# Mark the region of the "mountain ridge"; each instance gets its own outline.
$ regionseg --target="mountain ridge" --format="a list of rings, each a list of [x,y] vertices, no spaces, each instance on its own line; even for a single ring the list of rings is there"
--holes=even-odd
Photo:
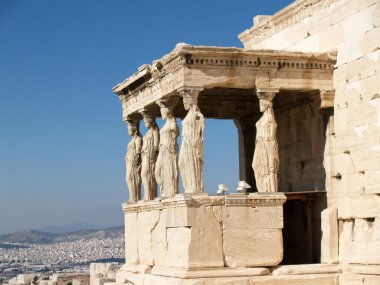
[[[124,233],[124,226],[116,226],[103,229],[95,229],[91,230],[87,229],[70,232],[62,233],[52,233],[35,230],[29,230],[13,233],[0,235],[0,243],[34,243],[41,244],[52,243],[67,242],[84,239],[102,239],[110,237],[115,237],[119,235]]]

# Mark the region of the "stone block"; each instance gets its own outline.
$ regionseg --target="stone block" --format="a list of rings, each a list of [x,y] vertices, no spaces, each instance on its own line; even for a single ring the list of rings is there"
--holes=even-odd
[[[160,215],[159,210],[155,210],[151,211],[142,212],[138,213],[137,222],[138,246],[139,260],[140,264],[143,264],[153,266],[154,264],[153,260],[152,247],[152,232],[157,224],[159,220]]]
[[[378,5],[379,3],[379,1],[377,0],[358,0],[358,5],[357,10],[360,11],[361,11],[368,8],[369,7],[373,6],[374,5]]]
[[[339,254],[339,262],[342,263],[375,264],[380,264],[380,257],[379,253],[380,243],[380,218],[344,220],[340,221]]]
[[[290,45],[290,44],[286,38],[286,34],[288,29],[283,29],[285,30],[280,31],[272,36],[263,40],[261,43],[261,47],[264,49],[273,49],[282,50],[287,49]]]
[[[336,110],[334,114],[334,130],[345,129],[347,129],[349,120],[348,119],[348,108],[337,108],[334,110]]]
[[[357,92],[360,96],[361,86],[359,80],[367,78],[376,74],[377,67],[376,63],[378,59],[378,52],[373,52],[355,60],[353,60],[343,65],[339,66],[334,72],[334,84],[337,85],[344,86],[344,93],[351,92]],[[350,103],[352,103],[350,99]]]
[[[374,95],[379,93],[377,88],[376,87],[380,81],[380,73],[375,75],[364,79],[360,81],[361,95],[362,93],[363,98],[367,98],[370,99],[376,96]]]
[[[365,275],[380,275],[380,265],[348,265],[349,268],[346,270],[353,273]],[[343,267],[343,271],[347,269]]]
[[[350,272],[346,272],[339,275],[339,284],[350,285],[364,285],[364,281],[362,276],[356,274],[348,273]]]
[[[318,52],[320,43],[319,42],[320,39],[318,34],[313,34],[315,35],[308,36],[302,40],[294,43],[286,50],[292,51],[296,51],[313,52]]]
[[[310,35],[313,35],[328,28],[332,25],[332,21],[331,17],[327,16],[325,16],[329,14],[329,10],[330,9],[326,8],[312,15],[307,22],[307,30]]]
[[[172,267],[187,268],[189,259],[189,247],[191,240],[191,228],[187,227],[178,227],[174,228],[167,228],[168,255],[167,260],[167,266]]]
[[[379,27],[380,25],[380,7],[379,3],[378,3],[374,11],[372,17],[373,15],[373,23],[374,27]]]
[[[202,268],[223,267],[224,265],[222,245],[222,227],[216,216],[214,215],[212,206],[202,206],[196,210],[196,216],[194,220],[194,224],[191,230],[191,241],[188,248],[189,254],[189,258],[187,268]]]
[[[372,15],[374,7],[370,7],[366,9],[361,11],[339,23],[342,27],[344,31],[344,41],[338,48],[337,67],[352,60],[362,57],[365,53],[361,52],[360,43],[364,37],[367,31],[373,30]]]
[[[235,206],[231,207],[223,207],[223,228],[228,230],[231,229],[274,229],[283,228],[283,211],[282,206],[272,207],[262,207],[258,206],[254,207],[244,207]]]
[[[365,187],[367,187],[367,180],[367,174],[370,182],[372,179],[372,174],[368,174],[367,171],[372,171],[377,170],[380,163],[380,153],[373,150],[366,144],[372,143],[373,144],[377,143],[378,139],[376,135],[376,130],[371,130],[371,126],[369,126],[369,130],[365,132],[365,137],[364,135],[365,142],[362,143],[364,147],[360,148],[350,148],[350,156],[355,166],[356,176],[365,181]],[[372,137],[374,137],[372,141],[371,140]]]
[[[341,219],[370,218],[378,216],[380,212],[380,197],[376,195],[354,195],[356,196],[342,198],[337,201],[336,206],[338,210],[338,218]]]
[[[166,215],[166,227],[189,227],[193,225],[195,214],[195,208],[193,207],[170,207],[163,210],[167,212]]]
[[[225,265],[231,267],[242,267],[265,266],[273,266],[277,265],[282,261],[283,255],[283,250],[282,231],[279,229],[235,229],[233,230],[223,230],[223,234],[224,240],[223,247],[225,258]]]
[[[297,42],[301,41],[307,37],[308,36],[308,32],[306,24],[302,22],[300,22],[291,27],[287,29],[285,36],[286,39],[289,44],[290,45]]]
[[[369,101],[364,99],[361,103],[349,105],[349,117],[350,115],[349,123],[349,127],[355,130],[362,128],[366,131],[362,133],[363,137],[367,135],[367,130],[369,126],[368,124],[374,122],[376,122],[377,118],[377,111],[375,107],[371,105]]]
[[[129,264],[138,264],[139,262],[138,249],[138,238],[137,217],[137,213],[126,213],[125,216],[125,255],[126,263]]]
[[[288,275],[266,276],[262,276],[254,277],[250,278],[251,285],[338,285],[338,274],[301,274],[299,275]]]
[[[361,40],[359,45],[361,53],[363,54],[367,54],[380,49],[380,40],[379,42],[380,34],[380,27],[376,27],[376,28],[370,30],[366,32]]]
[[[379,285],[380,283],[380,277],[379,275],[375,276],[377,275],[366,275],[368,276],[363,276],[364,280],[364,285]]]
[[[338,223],[337,208],[328,208],[323,210],[321,214],[322,239],[321,244],[321,262],[330,264],[338,262]]]
[[[266,268],[261,268],[257,267],[253,268],[229,268],[225,267],[219,268],[209,268],[191,269],[175,268],[159,267],[156,266],[152,269],[151,273],[155,275],[166,276],[188,279],[191,278],[204,278],[227,277],[250,276],[257,276],[266,275],[270,274],[270,270]]]
[[[380,194],[380,169],[376,169],[378,170],[366,170],[364,175],[365,179],[365,193],[368,194]],[[379,201],[377,202],[380,202],[380,198]]]
[[[32,280],[36,275],[34,274],[18,274],[17,277],[17,284],[23,284],[27,285],[31,284]]]
[[[343,26],[340,24],[336,24],[332,26],[319,33],[319,43],[320,41],[319,51],[322,52],[330,50],[335,48],[345,40],[345,36]]]
[[[156,226],[152,231],[152,244],[151,248],[152,248],[153,259],[154,265],[163,266],[167,266],[168,246],[167,235],[166,220],[166,216],[167,212],[165,210],[161,210],[163,211],[160,211],[160,215],[159,220]]]
[[[299,275],[320,274],[335,273],[339,273],[340,270],[339,265],[316,264],[315,264],[309,264],[305,265],[281,265],[275,268],[272,272],[272,274],[276,276],[279,275]]]
[[[93,285],[105,285],[103,284],[107,283],[115,282],[117,280],[114,278],[91,278],[91,280],[90,284]]]
[[[332,23],[333,24],[339,23],[340,22],[354,15],[358,12],[358,1],[346,0],[337,1],[331,5],[330,10],[330,15]]]

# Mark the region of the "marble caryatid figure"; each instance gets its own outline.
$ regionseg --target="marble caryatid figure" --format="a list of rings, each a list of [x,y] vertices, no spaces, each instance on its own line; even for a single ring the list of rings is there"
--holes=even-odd
[[[143,141],[141,153],[142,161],[141,177],[144,190],[144,200],[151,200],[157,197],[157,184],[155,178],[155,166],[157,159],[159,151],[159,129],[155,120],[155,118],[145,111],[145,110],[141,111],[143,116],[145,125],[148,131],[143,137]]]
[[[165,122],[160,131],[160,135],[159,152],[155,168],[155,178],[160,187],[160,191],[161,197],[171,197],[179,192],[178,183],[178,146],[177,139],[179,135],[179,128],[177,124],[176,119],[173,115],[173,109],[179,98],[173,97],[159,100],[157,103],[160,108],[162,118]]]
[[[134,119],[128,119],[127,122],[128,128],[128,132],[131,137],[129,144],[128,142],[127,152],[125,157],[126,161],[126,181],[128,186],[129,194],[129,202],[137,202],[137,200],[141,199],[141,175],[140,177],[141,169],[141,157],[142,139],[141,135],[139,131],[139,121]]]
[[[278,145],[276,137],[276,133],[277,125],[275,119],[271,101],[266,99],[260,99],[260,110],[263,114],[256,124],[256,139],[255,148],[252,165],[256,181],[258,192],[277,192],[278,188],[277,175],[279,168],[279,162]]]
[[[184,107],[188,112],[182,123],[182,140],[179,158],[179,167],[181,174],[183,185],[186,193],[200,193],[204,192],[203,177],[204,151],[204,133],[205,123],[203,114],[200,111],[197,105],[197,96],[200,91],[187,90],[189,91],[180,91],[181,96],[182,94]]]

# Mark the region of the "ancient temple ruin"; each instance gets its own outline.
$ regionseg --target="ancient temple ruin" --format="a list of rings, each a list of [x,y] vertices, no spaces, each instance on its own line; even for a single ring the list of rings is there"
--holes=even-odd
[[[126,263],[116,275],[117,283],[133,284],[380,284],[380,227],[379,223],[380,165],[380,130],[379,25],[380,1],[332,0],[299,0],[272,16],[256,16],[253,27],[238,35],[245,48],[208,47],[179,44],[168,54],[150,64],[142,65],[138,71],[113,89],[121,100],[123,115],[131,138],[126,156],[127,171],[126,176],[130,200],[123,205],[125,220]],[[236,193],[213,196],[205,193],[203,183],[204,126],[208,118],[233,120],[237,128],[239,143],[239,176],[241,185]],[[148,131],[140,135],[139,123],[143,121]],[[156,117],[166,121],[160,130],[156,123]],[[179,176],[182,177],[184,193],[179,192]],[[179,121],[183,125],[181,134],[178,125]],[[176,143],[180,135],[182,144]]]

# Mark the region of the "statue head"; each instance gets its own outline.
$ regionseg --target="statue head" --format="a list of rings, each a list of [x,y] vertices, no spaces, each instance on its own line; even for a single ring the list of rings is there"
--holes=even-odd
[[[172,117],[172,113],[170,109],[166,106],[160,106],[160,110],[162,119],[165,120],[168,118],[171,118]]]
[[[131,136],[135,136],[133,135],[139,134],[139,121],[134,119],[127,119],[126,124],[127,122],[128,132],[128,134]]]
[[[165,120],[173,117],[173,110],[178,101],[179,98],[174,96],[173,97],[167,98],[163,98],[156,102],[159,105],[162,119]]]
[[[196,106],[197,104],[197,99],[193,97],[189,96],[184,96],[183,99],[183,103],[185,110],[190,110],[192,106]]]
[[[156,124],[155,119],[155,118],[145,115],[144,118],[144,123],[146,128],[148,129],[155,125]]]
[[[183,90],[179,91],[179,92],[183,99],[183,103],[185,110],[190,110],[193,106],[197,106],[198,102],[198,97],[199,91],[190,89],[188,90]]]
[[[143,108],[144,109],[139,110],[139,112],[143,117],[144,124],[147,129],[149,129],[153,126],[157,126],[155,119],[155,117],[152,112],[147,109]]]

